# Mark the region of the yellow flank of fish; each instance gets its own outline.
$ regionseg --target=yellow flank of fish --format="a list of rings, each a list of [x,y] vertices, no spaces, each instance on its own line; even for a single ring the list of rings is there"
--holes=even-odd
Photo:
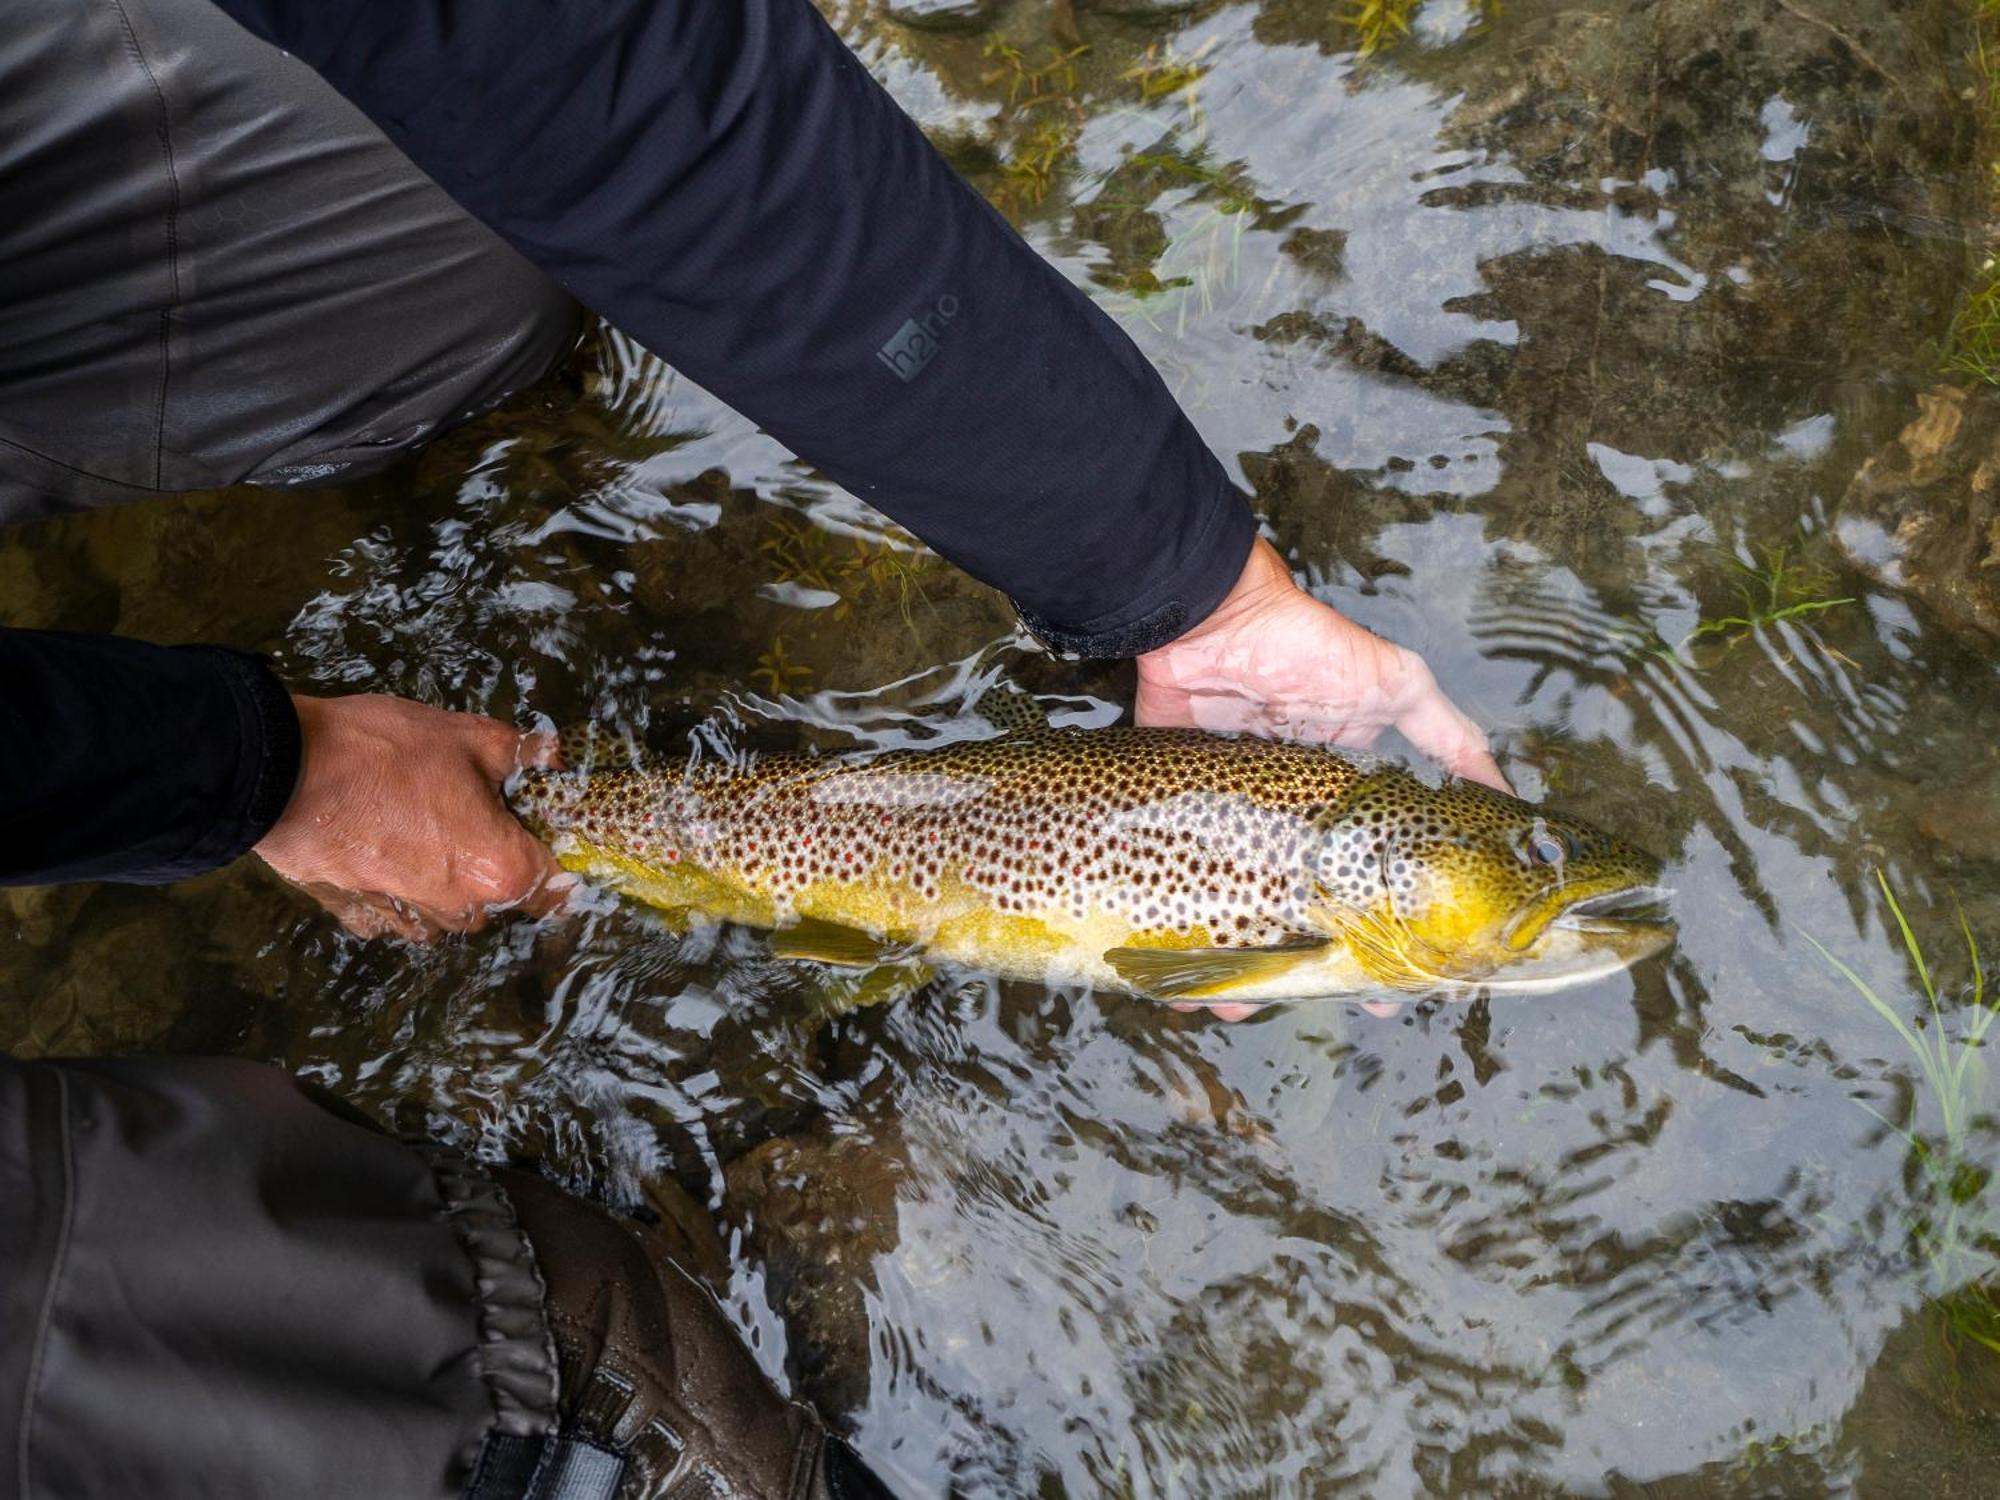
[[[1542,987],[1619,967],[1666,941],[1662,924],[1597,914],[1605,900],[1653,886],[1658,866],[1646,855],[1589,827],[1462,781],[1433,787],[1401,770],[1312,747],[1181,730],[1043,730],[858,758],[770,755],[745,765],[532,772],[522,781],[514,805],[566,866],[659,907],[780,930],[783,950],[863,967],[873,954],[921,954],[1037,981],[1077,981],[1165,996],[1255,999],[1518,982]]]

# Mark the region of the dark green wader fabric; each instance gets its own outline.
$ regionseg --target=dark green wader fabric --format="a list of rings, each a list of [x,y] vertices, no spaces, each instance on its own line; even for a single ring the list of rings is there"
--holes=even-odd
[[[252,37],[205,0],[0,0],[0,523],[143,496],[244,482],[284,486],[333,482],[366,473],[539,376],[575,341],[580,313],[566,294],[444,194],[312,70]]]
[[[556,1427],[556,1378],[535,1263],[504,1195],[469,1164],[444,1171],[404,1145],[320,1107],[285,1073],[238,1060],[29,1063],[0,1060],[0,1495],[36,1500],[106,1497],[313,1497],[317,1500],[444,1500],[464,1494],[493,1437],[537,1453]]]

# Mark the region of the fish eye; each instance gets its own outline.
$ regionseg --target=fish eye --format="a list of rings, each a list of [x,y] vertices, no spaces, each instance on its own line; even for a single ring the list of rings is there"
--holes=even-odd
[[[1572,843],[1565,835],[1538,823],[1529,833],[1525,841],[1525,851],[1531,863],[1548,867],[1560,867],[1575,853]]]

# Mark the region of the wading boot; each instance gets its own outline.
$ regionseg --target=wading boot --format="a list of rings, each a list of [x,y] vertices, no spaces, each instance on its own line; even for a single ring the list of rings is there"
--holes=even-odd
[[[563,1434],[590,1463],[623,1465],[615,1493],[620,1500],[888,1500],[892,1494],[807,1406],[785,1400],[767,1380],[712,1294],[681,1267],[709,1259],[675,1221],[702,1223],[700,1214],[668,1212],[659,1227],[625,1221],[563,1192],[530,1172],[497,1171],[547,1286],[544,1306],[559,1365],[558,1406]]]

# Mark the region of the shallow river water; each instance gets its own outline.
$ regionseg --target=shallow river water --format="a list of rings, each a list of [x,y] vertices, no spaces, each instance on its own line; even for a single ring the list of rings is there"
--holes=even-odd
[[[250,862],[180,888],[13,892],[0,907],[0,1046],[22,1053],[226,1050],[299,1068],[398,1129],[432,1132],[627,1207],[673,1177],[716,1213],[728,1239],[728,1304],[774,1375],[819,1401],[910,1494],[1121,1496],[1977,1496],[2000,1486],[2000,1328],[1981,1283],[1994,1268],[1994,1104],[1979,1066],[1927,1075],[1912,1041],[1955,1061],[1979,1024],[1959,919],[2000,953],[2000,687],[1993,654],[1851,563],[1882,538],[1842,531],[1841,501],[1861,464],[1917,417],[1987,245],[1988,179],[1971,19],[1950,6],[1870,0],[1330,4],[912,3],[909,20],[859,0],[829,11],[875,72],[1028,237],[1123,319],[1244,485],[1303,580],[1370,626],[1423,651],[1520,786],[1665,858],[1681,933],[1670,953],[1582,991],[1368,1014],[1331,1002],[1279,1006],[1233,1026],[1127,999],[955,976],[893,1003],[842,1014],[816,969],[775,961],[753,932],[675,933],[607,899],[548,929],[515,926],[421,950],[352,939]],[[611,719],[666,745],[889,745],[953,729],[996,672],[1106,723],[1130,701],[1128,674],[1034,655],[1005,608],[618,334],[594,332],[566,370],[382,480],[316,495],[231,492],[95,514],[0,539],[0,621],[266,648],[301,691],[384,690],[521,719]],[[1876,877],[1900,899],[1939,991],[1934,1012]]]

